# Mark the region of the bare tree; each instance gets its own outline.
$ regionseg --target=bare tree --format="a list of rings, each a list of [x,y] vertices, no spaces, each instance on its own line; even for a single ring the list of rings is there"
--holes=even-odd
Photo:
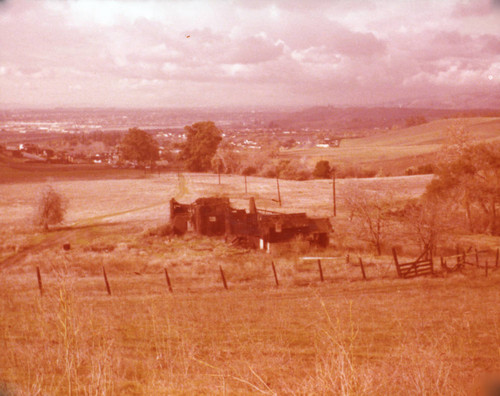
[[[36,205],[35,220],[35,225],[42,226],[45,231],[49,230],[49,225],[57,224],[61,222],[64,218],[67,206],[67,200],[50,186],[46,186],[42,191]]]
[[[434,197],[422,197],[420,199],[408,202],[402,210],[402,219],[410,233],[418,242],[423,250],[431,253],[435,253],[439,239],[442,235],[451,229],[451,224],[453,221],[450,217],[450,208],[447,201],[438,199]]]
[[[359,236],[365,239],[375,247],[378,255],[381,255],[382,245],[387,232],[390,219],[388,213],[391,206],[391,202],[390,198],[383,194],[361,190],[353,190],[347,192],[345,200],[345,204],[350,211],[350,220],[356,222],[358,226]]]

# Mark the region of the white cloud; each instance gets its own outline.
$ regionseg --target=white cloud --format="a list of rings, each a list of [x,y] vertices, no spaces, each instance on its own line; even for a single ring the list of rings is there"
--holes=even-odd
[[[500,56],[500,34],[493,24],[495,11],[484,6],[460,8],[460,0],[410,2],[406,1],[340,1],[320,0],[305,2],[298,0],[254,1],[232,0],[143,1],[93,0],[62,2],[53,0],[35,1],[15,0],[0,6],[0,43],[2,62],[0,67],[1,101],[21,102],[33,98],[59,105],[74,105],[71,100],[87,101],[95,104],[156,103],[155,94],[166,104],[187,105],[196,102],[219,104],[241,102],[257,104],[267,100],[273,103],[336,103],[357,104],[369,99],[384,101],[393,96],[412,95],[435,87],[465,89],[476,85],[484,89],[498,88]],[[181,96],[164,93],[166,87],[183,91]],[[80,94],[76,99],[65,94],[69,88]]]

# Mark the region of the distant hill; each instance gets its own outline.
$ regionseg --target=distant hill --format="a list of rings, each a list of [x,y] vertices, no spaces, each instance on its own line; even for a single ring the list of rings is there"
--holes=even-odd
[[[413,119],[418,118],[422,118],[426,121],[432,121],[437,119],[450,118],[477,117],[500,117],[500,109],[484,109],[466,110],[444,109],[420,108],[378,107],[369,108],[355,107],[348,107],[344,108],[328,106],[322,106],[318,107],[314,107],[282,115],[280,119],[274,120],[274,124],[284,128],[318,128],[331,129],[339,131],[381,128],[404,127]]]

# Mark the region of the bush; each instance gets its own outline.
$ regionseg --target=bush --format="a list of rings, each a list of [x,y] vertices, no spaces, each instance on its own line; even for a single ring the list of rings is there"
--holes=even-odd
[[[311,173],[304,164],[297,160],[281,160],[277,166],[276,173],[279,177],[283,179],[296,180],[307,180],[311,178]]]
[[[245,168],[244,168],[242,173],[243,175],[248,176],[253,175],[257,173],[257,169],[253,166],[249,166]]]
[[[43,226],[43,230],[47,231],[50,225],[61,223],[64,218],[67,206],[66,199],[59,193],[54,190],[51,186],[46,186],[42,192],[36,206],[35,224],[39,226]]]
[[[417,167],[412,166],[407,168],[405,171],[405,175],[415,175],[430,174],[434,173],[434,166],[431,164],[424,164],[426,165],[421,165]]]
[[[337,178],[371,178],[377,176],[377,171],[374,169],[360,167],[357,165],[346,165],[348,166],[341,167],[336,174]]]

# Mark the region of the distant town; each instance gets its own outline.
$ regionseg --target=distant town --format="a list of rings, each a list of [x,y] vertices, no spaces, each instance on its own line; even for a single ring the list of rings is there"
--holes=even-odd
[[[303,110],[291,109],[260,109],[256,110],[212,109],[74,109],[6,110],[0,111],[0,148],[9,156],[29,162],[43,162],[65,164],[106,164],[116,167],[134,167],[138,164],[119,162],[119,143],[129,128],[137,127],[150,133],[159,144],[160,167],[167,167],[179,152],[186,137],[184,127],[197,121],[212,120],[223,132],[223,147],[236,151],[269,150],[288,150],[296,148],[322,148],[339,147],[343,139],[361,137],[394,129],[416,125],[435,119],[459,116],[490,116],[499,115],[497,110],[447,110],[399,108],[338,108],[323,106]]]

